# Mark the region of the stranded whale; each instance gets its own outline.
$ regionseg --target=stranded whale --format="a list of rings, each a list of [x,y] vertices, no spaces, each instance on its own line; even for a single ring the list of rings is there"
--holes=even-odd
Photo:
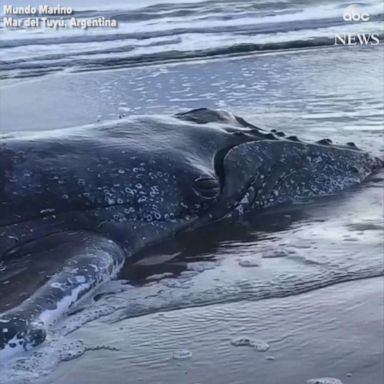
[[[198,109],[170,117],[138,117],[100,125],[24,134],[0,139],[0,258],[3,262],[25,256],[36,258],[43,252],[56,259],[63,258],[64,266],[29,298],[16,307],[0,315],[0,359],[19,350],[26,350],[43,342],[46,336],[47,328],[76,303],[105,281],[116,275],[126,259],[133,260],[139,250],[183,230],[189,230],[226,217],[235,218],[249,211],[256,211],[281,204],[335,193],[358,183],[383,165],[380,160],[357,148],[351,143],[344,146],[334,145],[327,138],[316,143],[301,142],[297,137],[286,137],[283,132],[267,132],[230,113],[205,109]]]

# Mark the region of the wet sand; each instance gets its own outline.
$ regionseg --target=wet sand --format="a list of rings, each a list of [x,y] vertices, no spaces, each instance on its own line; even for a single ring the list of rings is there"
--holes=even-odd
[[[54,374],[38,382],[42,384],[54,383],[59,384],[143,383],[194,384],[200,383],[243,384],[299,384],[311,379],[328,377],[337,379],[346,384],[378,384],[384,381],[383,348],[384,333],[383,278],[375,278],[341,284],[296,296],[251,302],[239,302],[153,314],[112,323],[101,319],[85,326],[71,335],[74,339],[79,337],[110,349],[106,350],[88,351],[79,359],[61,364]],[[232,346],[231,340],[243,336],[267,342],[271,348],[265,352],[259,352],[248,346]],[[174,353],[181,350],[189,350],[193,356],[184,360],[174,360]]]

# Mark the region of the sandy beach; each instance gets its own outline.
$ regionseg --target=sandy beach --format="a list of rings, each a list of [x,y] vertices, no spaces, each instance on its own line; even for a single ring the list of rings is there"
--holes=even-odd
[[[160,313],[113,323],[102,319],[86,326],[70,336],[75,339],[93,340],[96,345],[102,345],[110,350],[87,351],[80,359],[61,364],[54,374],[38,383],[76,384],[113,383],[170,383],[203,384],[212,382],[226,384],[301,384],[317,378],[336,378],[345,384],[378,384],[384,380],[383,350],[384,324],[383,278],[375,278],[337,285],[297,296],[252,302],[241,302]],[[268,351],[260,352],[249,346],[234,346],[230,343],[240,337],[246,337],[264,341],[270,346]],[[181,350],[191,351],[192,356],[183,360],[174,359],[174,354]],[[331,380],[318,383],[340,383]]]

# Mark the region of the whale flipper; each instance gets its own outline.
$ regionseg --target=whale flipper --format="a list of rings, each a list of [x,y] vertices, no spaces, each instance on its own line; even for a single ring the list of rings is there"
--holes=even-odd
[[[38,240],[29,245],[27,249],[20,249],[20,253],[44,251],[49,247],[49,253],[54,257],[66,257],[67,261],[62,269],[50,279],[29,298],[16,307],[0,315],[0,358],[21,350],[27,350],[42,343],[45,339],[47,334],[47,328],[81,299],[85,297],[89,292],[102,283],[117,274],[123,263],[125,256],[124,251],[113,241],[93,233],[81,231],[55,234]]]

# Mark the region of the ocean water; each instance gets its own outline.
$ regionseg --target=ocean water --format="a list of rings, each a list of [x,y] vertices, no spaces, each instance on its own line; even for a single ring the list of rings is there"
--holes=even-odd
[[[114,383],[202,383],[211,382],[248,384],[258,379],[264,384],[296,384],[313,378],[308,373],[326,376],[344,375],[343,382],[352,384],[380,382],[380,337],[370,334],[365,340],[360,325],[366,320],[377,335],[381,326],[379,309],[382,281],[374,279],[373,289],[368,279],[383,276],[383,198],[384,176],[382,171],[354,190],[308,204],[248,217],[238,224],[221,223],[202,230],[181,235],[144,252],[141,263],[126,266],[116,281],[106,284],[90,299],[55,326],[48,341],[40,348],[0,366],[0,383],[104,383],[108,378]],[[0,75],[0,135],[23,131],[63,128],[139,114],[169,114],[199,107],[221,108],[237,114],[265,129],[278,129],[306,140],[329,138],[338,143],[353,142],[363,149],[384,157],[383,133],[384,125],[384,51],[382,46],[334,46],[334,33],[382,33],[383,4],[379,1],[363,2],[361,7],[371,14],[368,22],[347,23],[342,19],[343,10],[350,4],[343,1],[157,1],[103,2],[93,1],[67,2],[62,5],[73,5],[77,17],[116,17],[120,28],[108,30],[12,30],[2,28]],[[0,309],[5,309],[27,296],[61,261],[43,259],[27,265],[6,266],[0,263]],[[233,338],[252,335],[272,348],[258,360],[232,345]],[[360,354],[354,349],[363,339],[366,343]],[[361,322],[349,320],[364,312]],[[299,364],[308,368],[304,373],[294,367]]]
[[[183,60],[210,59],[224,56],[249,54],[259,52],[334,45],[336,33],[382,33],[383,4],[378,0],[364,2],[364,11],[370,13],[369,21],[348,23],[343,20],[343,12],[349,3],[342,1],[304,1],[300,0],[238,1],[210,1],[164,2],[148,1],[110,2],[107,6],[102,2],[67,1],[64,5],[73,7],[73,13],[68,16],[56,16],[68,21],[72,16],[81,19],[102,17],[115,19],[118,23],[118,28],[91,28],[85,31],[80,28],[61,28],[57,30],[43,27],[26,29],[2,28],[0,75],[0,79],[40,76],[49,73],[64,71],[74,72],[140,66],[151,63],[179,62]],[[16,4],[23,6],[23,1]],[[41,4],[37,1],[30,4]]]

